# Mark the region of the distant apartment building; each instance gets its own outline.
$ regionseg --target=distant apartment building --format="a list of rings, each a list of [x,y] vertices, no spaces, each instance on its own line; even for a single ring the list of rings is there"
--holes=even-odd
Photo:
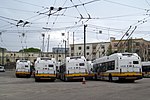
[[[127,52],[136,53],[141,57],[142,61],[150,61],[150,41],[147,41],[142,38],[136,39],[131,39],[133,38],[126,40],[115,40],[115,38],[111,38],[111,42],[104,42],[90,43],[86,43],[85,48],[85,56],[87,60],[93,60],[100,57],[108,55],[112,53],[119,52]],[[42,56],[51,58],[55,58],[58,62],[62,62],[65,58],[65,57],[70,56],[84,56],[84,44],[70,44],[70,48],[66,48],[66,54],[65,52],[65,48],[55,47],[52,50],[52,52],[44,52],[43,51]],[[20,52],[8,51],[5,49],[1,49],[0,47],[0,64],[5,64],[5,65],[10,63],[14,63],[19,59],[27,59],[33,62],[37,59],[36,58],[41,56],[41,52],[37,53],[33,52],[24,53],[26,52]]]
[[[105,56],[107,53],[108,46],[110,45],[110,42],[99,42],[95,43],[86,43],[85,50],[85,55],[87,60],[93,60],[100,57]],[[84,56],[84,44],[70,44],[70,56],[82,56],[80,55]]]
[[[116,52],[127,52],[136,53],[141,57],[142,61],[150,61],[150,41],[144,40],[143,38],[135,39],[129,38],[131,39],[125,40],[120,40],[122,41],[118,40],[113,39],[115,40],[111,40],[111,48],[113,53]]]
[[[10,51],[4,50],[3,53],[1,49],[0,52],[0,64],[4,64],[5,65],[9,63],[14,63],[19,59],[25,59],[29,60],[34,63],[34,61],[35,61],[37,57],[41,57],[42,56],[44,57],[55,58],[57,61],[62,62],[65,57],[65,56],[69,56],[69,48],[66,48],[66,55],[65,52],[65,48],[54,48],[53,47],[52,52],[38,52],[40,53],[36,52],[25,52],[27,53],[23,52]]]

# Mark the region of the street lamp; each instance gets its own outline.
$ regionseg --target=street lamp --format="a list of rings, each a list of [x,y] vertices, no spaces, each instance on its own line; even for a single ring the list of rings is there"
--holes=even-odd
[[[45,34],[43,32],[42,36],[43,38],[42,49],[42,55],[40,56],[43,56],[44,48],[44,42]]]
[[[66,57],[66,40],[63,40],[64,43],[65,41],[65,59]]]

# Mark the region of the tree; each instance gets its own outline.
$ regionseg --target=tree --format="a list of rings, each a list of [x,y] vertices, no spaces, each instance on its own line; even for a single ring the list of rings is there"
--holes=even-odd
[[[41,52],[41,50],[37,48],[28,48],[26,49],[21,50],[18,52],[23,52],[21,51],[26,52]]]
[[[112,47],[111,42],[110,44],[107,51],[107,56],[111,55],[113,52],[112,51]]]

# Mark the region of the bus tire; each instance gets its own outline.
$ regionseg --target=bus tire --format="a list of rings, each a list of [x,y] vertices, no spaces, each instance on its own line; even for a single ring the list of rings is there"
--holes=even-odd
[[[64,80],[66,83],[67,79],[64,74]]]
[[[97,80],[97,74],[95,74],[94,77],[95,80]]]
[[[109,82],[112,82],[112,76],[113,75],[109,74]]]
[[[19,78],[19,75],[16,75],[17,78]]]
[[[28,78],[29,78],[32,76],[30,75],[25,76]]]
[[[39,79],[35,78],[35,82],[39,82]]]

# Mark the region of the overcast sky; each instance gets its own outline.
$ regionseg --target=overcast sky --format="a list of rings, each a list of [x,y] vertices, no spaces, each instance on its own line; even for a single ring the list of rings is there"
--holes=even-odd
[[[73,32],[74,34],[74,43],[83,43],[83,37],[84,25],[87,25],[86,32],[86,42],[99,42],[101,41],[106,42],[110,41],[109,37],[114,37],[119,40],[123,35],[129,28],[130,26],[129,35],[134,29],[137,25],[137,27],[131,37],[134,38],[143,38],[150,41],[150,0],[0,0],[0,47],[5,48],[10,51],[17,51],[23,48],[35,47],[41,49],[43,39],[42,34],[46,34],[44,38],[45,52],[47,49],[48,39],[48,35],[50,35],[49,44],[49,52],[54,47],[64,47],[64,43],[63,40],[68,40],[71,45],[73,42]],[[61,33],[65,33],[64,37]],[[128,37],[126,36],[123,38],[125,39]]]

